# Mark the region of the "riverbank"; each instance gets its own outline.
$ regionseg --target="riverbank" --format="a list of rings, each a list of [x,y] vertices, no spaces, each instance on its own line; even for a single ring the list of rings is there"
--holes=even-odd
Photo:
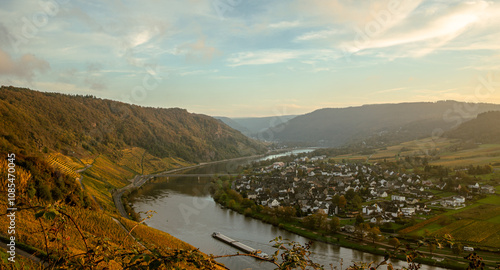
[[[377,245],[374,247],[372,243],[356,241],[354,238],[342,234],[330,235],[324,233],[311,231],[302,227],[299,221],[290,222],[286,222],[282,219],[274,218],[263,213],[258,213],[258,206],[248,205],[249,200],[246,200],[243,204],[247,203],[246,207],[241,207],[243,198],[228,198],[226,204],[218,202],[219,204],[231,209],[241,214],[273,225],[295,235],[302,236],[315,241],[331,244],[336,246],[368,253],[380,256],[384,256],[394,249],[386,245]],[[175,205],[184,207],[178,209],[184,214],[180,216],[181,220],[179,223],[184,225],[189,224],[191,215],[199,215],[199,210],[204,207],[200,200],[194,198],[187,201],[174,201]],[[451,265],[454,263],[445,261],[441,262],[437,262],[428,258],[420,258],[417,262],[432,266],[444,267],[454,269],[464,269],[464,265]],[[213,184],[227,188],[231,186],[230,183],[223,184],[222,181],[214,181]],[[193,241],[199,244],[201,244],[177,231],[177,236],[181,238],[186,237],[187,242]],[[406,258],[401,255],[393,257],[405,262]],[[211,196],[216,202],[218,197],[215,191]],[[209,165],[209,163],[195,165],[197,167]],[[138,211],[144,211],[152,208],[148,207]],[[363,261],[370,262],[372,259],[363,259]],[[226,166],[222,166],[222,170],[226,172]],[[261,157],[265,155],[254,156],[253,157],[256,158]],[[177,226],[172,223],[168,227],[173,226]],[[162,229],[168,231],[167,226]],[[219,167],[215,172],[221,171]],[[245,157],[242,159],[247,159],[252,157]],[[179,168],[178,170],[182,170],[186,168]],[[226,208],[223,212],[228,212]],[[224,161],[212,162],[219,163]],[[172,216],[170,213],[167,218]],[[175,233],[175,230],[171,232]]]
[[[361,241],[350,235],[341,233],[333,234],[322,231],[312,231],[305,228],[298,219],[288,220],[267,215],[261,211],[263,207],[255,205],[252,201],[239,196],[229,196],[226,194],[222,196],[216,192],[212,192],[212,197],[217,203],[235,211],[242,215],[250,217],[278,227],[289,233],[319,242],[331,244],[335,246],[372,254],[383,257],[376,259],[379,261],[386,255],[395,249],[386,243],[376,242]],[[160,217],[172,218],[178,210],[181,212],[179,224],[169,223],[171,226],[162,226],[156,227],[166,231],[170,231],[176,234],[180,239],[184,239],[189,243],[194,242],[197,246],[202,247],[207,244],[214,245],[208,241],[203,242],[193,239],[188,236],[184,235],[183,231],[171,230],[172,226],[178,226],[182,227],[190,224],[190,219],[200,215],[200,211],[204,212],[207,211],[205,202],[200,201],[198,195],[186,201],[171,199],[159,203],[162,205],[172,202],[176,206],[169,214]],[[442,267],[452,269],[464,269],[467,265],[458,263],[451,258],[446,258],[441,261],[441,258],[435,259],[436,254],[431,254],[423,258],[416,259],[416,262],[432,266]],[[217,172],[229,172],[233,173],[238,166],[244,164],[240,162],[207,167],[200,170],[190,171],[195,176],[200,173],[206,175],[210,174],[217,175]],[[231,183],[229,178],[223,178],[215,181],[205,180],[203,189],[216,191],[225,188],[227,192],[234,195],[238,193],[230,189]],[[392,257],[400,260],[398,268],[405,264],[407,258],[399,252]],[[228,161],[217,161],[217,162],[205,163],[188,167],[190,168],[200,167],[216,163],[222,163]],[[262,157],[266,155],[260,155],[251,157],[244,157],[232,160],[237,160]],[[147,182],[138,178],[136,180],[141,186]],[[169,175],[172,171],[168,171],[160,174],[164,176]],[[161,181],[154,181],[157,185],[164,186]],[[144,211],[152,206],[145,208],[140,208],[136,211]],[[208,185],[214,185],[213,189],[207,189]],[[371,259],[361,259],[362,261],[371,262]],[[192,180],[199,184],[200,178]],[[220,210],[228,213],[233,211],[224,210],[219,208]],[[187,169],[185,168],[177,168],[176,171]],[[152,221],[154,223],[159,225],[158,221]],[[215,227],[213,230],[217,231],[219,227]],[[240,234],[233,232],[232,236]],[[425,252],[417,251],[421,254],[425,254]],[[223,215],[218,218],[224,219]],[[221,197],[225,197],[222,201],[221,203]],[[180,179],[178,183],[183,183]],[[155,192],[153,194],[163,194]],[[199,190],[194,193],[198,194]],[[180,192],[176,188],[176,192]],[[190,194],[188,190],[186,194]],[[172,223],[172,219],[168,220]]]
[[[125,194],[129,194],[135,190],[139,189],[141,187],[149,181],[154,178],[159,177],[177,172],[196,168],[213,164],[217,164],[226,162],[237,161],[247,159],[253,159],[268,156],[266,155],[277,154],[291,150],[288,150],[281,149],[276,151],[269,151],[264,154],[241,157],[230,159],[209,162],[201,163],[194,165],[185,167],[181,167],[161,172],[161,173],[145,175],[137,175],[133,178],[129,180],[130,184],[126,186],[119,189],[113,191],[112,195],[115,206],[121,216],[137,221],[138,214],[130,207],[125,208],[122,198]],[[128,197],[127,202],[128,204]]]
[[[434,258],[440,256],[439,254],[431,254],[427,252],[401,248],[395,251],[393,247],[385,243],[374,241],[364,241],[356,238],[351,234],[339,232],[334,233],[328,232],[322,230],[314,231],[308,229],[303,226],[299,219],[295,218],[291,219],[289,217],[273,215],[266,212],[270,209],[255,204],[252,200],[242,198],[240,194],[231,191],[227,192],[223,188],[231,185],[227,183],[215,182],[216,191],[214,195],[214,199],[219,205],[243,215],[253,218],[280,228],[287,231],[301,236],[311,240],[325,243],[356,250],[380,256],[389,256],[394,259],[402,261],[407,261],[407,254],[412,252],[420,254],[413,262],[427,265],[451,269],[464,269],[468,266],[466,262],[460,262],[456,261],[459,257],[444,255],[436,260]]]

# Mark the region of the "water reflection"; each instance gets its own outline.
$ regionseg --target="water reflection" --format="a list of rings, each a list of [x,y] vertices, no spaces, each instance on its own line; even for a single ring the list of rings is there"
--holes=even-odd
[[[146,222],[149,226],[159,229],[199,248],[203,252],[217,255],[234,254],[239,251],[211,237],[211,232],[218,231],[232,238],[269,254],[275,251],[270,241],[278,236],[305,244],[309,240],[257,220],[246,217],[228,209],[224,209],[215,203],[209,193],[210,177],[170,177],[162,179],[157,179],[152,183],[143,187],[133,199],[135,211],[155,210],[157,212],[152,219]],[[367,262],[384,260],[382,257],[324,243],[316,242],[312,247],[313,254],[312,259],[316,262],[321,263],[327,267],[331,264],[339,266],[342,257],[344,268],[352,262],[362,261]],[[274,265],[267,263],[262,263],[252,258],[246,257],[221,258],[219,261],[231,269],[274,269]],[[203,174],[214,173],[213,166],[205,168],[197,168],[194,173]],[[421,269],[440,269],[425,266]],[[395,262],[396,266],[405,264]],[[217,168],[225,165],[217,164]]]

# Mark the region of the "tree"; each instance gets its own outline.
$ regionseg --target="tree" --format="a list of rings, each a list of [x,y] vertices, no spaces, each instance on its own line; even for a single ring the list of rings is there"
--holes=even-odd
[[[327,216],[322,210],[318,210],[317,212],[306,217],[302,220],[303,224],[309,229],[314,230],[320,229],[324,230],[328,230],[329,225],[327,221]]]
[[[462,251],[463,247],[462,244],[458,243],[454,243],[452,246],[452,250],[453,254],[458,255],[460,255]]]
[[[377,227],[373,227],[368,230],[368,238],[372,240],[372,244],[373,243],[382,239],[382,236],[379,228]]]
[[[362,207],[362,198],[357,194],[355,194],[351,201],[352,207],[357,210],[360,210]]]
[[[431,253],[431,256],[434,250],[435,250],[436,246],[434,243],[430,242],[431,243],[428,243],[429,252]]]
[[[370,225],[367,223],[360,223],[355,226],[355,233],[354,231],[355,236],[362,240],[363,240],[366,235],[366,234],[370,229]]]
[[[341,195],[339,198],[339,207],[343,209],[345,209],[346,203],[347,205],[347,201],[344,195]]]
[[[393,246],[395,250],[400,246],[400,241],[395,237],[391,237],[393,238],[390,238],[388,243]]]
[[[337,217],[332,217],[329,223],[329,229],[331,233],[336,233],[340,228],[340,219]]]
[[[356,224],[360,224],[364,223],[364,219],[363,218],[359,213],[356,217]]]
[[[289,221],[293,220],[294,217],[296,217],[296,213],[297,213],[295,208],[291,206],[287,206],[285,207],[281,206],[275,209],[275,214],[279,217],[285,220],[285,221]]]

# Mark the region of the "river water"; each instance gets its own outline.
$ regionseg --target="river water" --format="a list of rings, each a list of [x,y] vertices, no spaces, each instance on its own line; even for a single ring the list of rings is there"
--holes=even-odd
[[[304,244],[310,240],[254,219],[246,217],[231,210],[222,208],[214,202],[209,193],[209,189],[211,179],[207,177],[188,177],[182,176],[159,179],[142,187],[139,193],[132,199],[135,212],[153,210],[157,212],[150,220],[146,221],[147,225],[166,232],[198,248],[206,254],[222,255],[235,254],[238,250],[211,237],[212,232],[220,232],[227,236],[268,254],[272,254],[275,250],[269,242],[278,236]],[[355,262],[379,262],[384,259],[379,256],[320,242],[314,242],[311,249],[313,261],[322,264],[328,269],[330,264],[339,268],[343,262],[343,268]],[[219,261],[231,269],[275,269],[274,265],[268,262],[263,262],[249,257],[239,256],[228,258],[220,258]],[[236,161],[212,164],[187,171],[183,174],[231,173],[237,170],[238,165],[246,164],[253,160],[240,160]],[[395,261],[392,265],[399,266],[406,265],[406,263]],[[439,269],[441,268],[425,266],[421,269]],[[288,152],[280,155],[292,154]]]

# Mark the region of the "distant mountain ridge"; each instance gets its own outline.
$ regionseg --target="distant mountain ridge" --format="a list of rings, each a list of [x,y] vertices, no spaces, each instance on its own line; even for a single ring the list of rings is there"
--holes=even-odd
[[[132,147],[140,147],[147,150],[152,155],[160,158],[167,157],[177,157],[193,162],[219,160],[265,152],[266,147],[215,119],[205,115],[190,113],[183,109],[175,108],[169,109],[144,107],[87,96],[79,96],[40,92],[28,89],[2,86],[0,90],[0,113],[2,124],[0,131],[0,150],[7,151],[40,152],[49,149],[64,152],[69,152],[84,149],[97,153],[116,154],[116,150]]]
[[[233,118],[216,116],[215,118],[220,120],[232,128],[237,130],[250,137],[259,138],[258,133],[267,131],[267,129],[272,128],[281,124],[285,123],[291,119],[297,116],[295,115],[279,115],[281,116],[257,117]]]
[[[466,122],[451,130],[448,131],[443,135],[449,138],[460,139],[466,141],[472,141],[476,143],[500,143],[500,111],[489,111],[491,112],[480,113],[476,118]]]
[[[365,105],[356,107],[340,108],[330,108],[320,109],[310,113],[296,117],[267,131],[275,141],[285,143],[303,143],[308,145],[334,147],[363,142],[373,145],[407,141],[430,136],[437,130],[441,133],[475,117],[479,114],[488,111],[500,111],[500,105],[483,103],[475,104],[452,101],[440,101],[436,102],[421,102],[409,103]]]

